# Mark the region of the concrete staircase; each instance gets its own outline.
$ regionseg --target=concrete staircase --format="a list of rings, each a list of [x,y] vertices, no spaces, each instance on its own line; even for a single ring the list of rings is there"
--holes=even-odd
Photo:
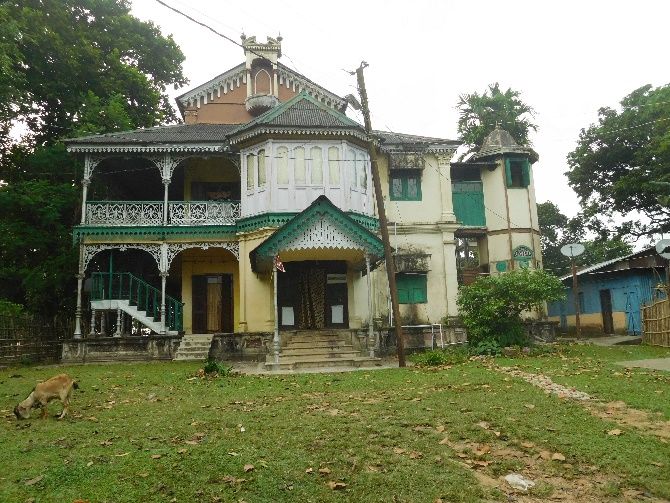
[[[174,357],[174,361],[195,360],[203,361],[208,358],[213,336],[213,334],[194,334],[192,335],[184,335]]]
[[[136,305],[131,305],[128,300],[116,299],[110,300],[99,300],[90,302],[91,308],[97,311],[101,311],[105,310],[110,311],[115,311],[119,309],[129,315],[134,319],[138,321],[143,325],[156,333],[160,333],[162,327],[161,322],[155,320],[144,311],[139,310]],[[177,335],[177,331],[167,330],[167,335]]]
[[[352,332],[345,330],[317,330],[313,331],[304,331],[282,332],[282,338],[285,343],[282,347],[280,353],[279,364],[275,363],[273,354],[267,354],[265,366],[267,370],[292,370],[337,367],[371,367],[380,364],[381,359],[362,355],[360,351],[354,350],[352,343]]]

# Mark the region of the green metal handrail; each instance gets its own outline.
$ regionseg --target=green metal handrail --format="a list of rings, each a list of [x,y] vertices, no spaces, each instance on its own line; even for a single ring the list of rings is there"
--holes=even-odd
[[[93,282],[91,294],[91,300],[128,300],[130,305],[136,306],[139,311],[143,311],[155,321],[160,321],[161,293],[159,289],[151,285],[142,279],[127,272],[118,273],[100,272],[93,272],[92,276]],[[182,302],[166,294],[165,300],[166,308],[166,327],[170,330],[183,331],[183,306]]]

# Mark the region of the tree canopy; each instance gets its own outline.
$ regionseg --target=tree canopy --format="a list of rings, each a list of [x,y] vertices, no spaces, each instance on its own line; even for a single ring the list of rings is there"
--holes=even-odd
[[[113,99],[126,110],[131,127],[147,127],[177,120],[166,92],[167,85],[181,86],[186,83],[181,66],[184,56],[172,38],[163,36],[154,24],[141,21],[131,15],[126,0],[25,0],[21,2],[6,2],[0,5],[0,66],[5,109],[0,117],[6,126],[8,121],[21,122],[28,130],[35,144],[44,144],[75,134],[84,106],[96,97],[105,104]]]
[[[0,4],[0,299],[22,305],[34,313],[51,316],[61,312],[73,313],[77,252],[72,243],[71,228],[78,222],[81,190],[77,184],[81,171],[81,165],[68,154],[61,140],[70,137],[152,126],[176,121],[176,116],[166,92],[168,86],[178,87],[186,83],[181,67],[184,56],[171,37],[163,36],[155,25],[133,18],[126,0],[25,0]],[[23,133],[19,140],[11,130]]]
[[[609,216],[620,214],[628,218],[628,230],[637,236],[670,231],[670,142],[670,84],[656,88],[646,85],[634,91],[624,98],[617,109],[606,107],[599,109],[598,122],[581,131],[577,148],[568,155],[569,170],[567,174],[569,182],[580,198],[583,206],[593,208],[593,215]]]
[[[537,205],[544,268],[560,277],[570,272],[571,264],[570,259],[560,253],[561,246],[571,243],[582,243],[585,247],[585,252],[574,260],[577,266],[587,266],[630,254],[632,250],[631,245],[623,239],[621,235],[611,232],[603,226],[601,221],[590,219],[584,212],[572,218],[565,216],[554,203],[548,201]]]
[[[487,90],[480,94],[476,92],[460,95],[457,107],[459,111],[458,131],[459,137],[469,148],[469,152],[477,150],[482,144],[487,135],[498,125],[510,133],[513,139],[521,146],[530,146],[529,132],[538,130],[533,121],[534,110],[522,101],[520,92],[508,88],[505,92],[501,91],[498,82],[489,85]]]

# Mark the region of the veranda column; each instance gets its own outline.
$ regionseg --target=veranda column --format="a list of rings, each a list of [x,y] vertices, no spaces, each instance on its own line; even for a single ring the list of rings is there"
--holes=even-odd
[[[96,315],[96,310],[93,308],[91,308],[91,320],[90,324],[89,337],[95,337],[95,333]]]
[[[166,281],[168,276],[168,272],[160,272],[161,280],[161,305],[160,309],[161,315],[161,335],[167,335],[166,320],[166,303],[165,299],[166,295]]]
[[[120,337],[122,334],[121,321],[122,323],[122,312],[120,308],[117,308],[117,316],[116,329],[114,335],[114,337]]]
[[[163,217],[163,226],[168,226],[168,190],[171,178],[163,178],[162,181],[164,185],[164,194]]]
[[[82,198],[81,219],[81,223],[83,226],[86,222],[86,213],[87,193],[88,187],[90,184],[90,179],[85,177],[82,181],[82,188],[83,186],[82,194]]]
[[[372,287],[371,277],[370,262],[369,255],[366,254],[365,258],[366,266],[367,287],[368,307],[369,312],[368,343],[369,356],[374,358],[375,342],[374,330],[373,321],[374,317],[373,312]]]
[[[82,336],[81,326],[82,308],[82,291],[84,275],[83,260],[83,249],[84,245],[80,243],[79,258],[79,265],[77,277],[77,300],[75,316],[75,325],[74,338],[79,340]]]
[[[450,165],[451,155],[436,155],[437,160],[439,177],[442,210],[441,215],[441,220],[451,222],[456,220],[453,208],[452,186],[451,181]]]
[[[444,269],[447,315],[450,316],[457,316],[458,312],[457,305],[458,287],[456,253],[456,244],[453,232],[442,232],[443,250]]]
[[[84,276],[81,272],[76,275],[77,281],[77,302],[75,316],[75,325],[74,338],[78,339],[82,338],[81,324],[82,310],[82,289]]]
[[[277,284],[277,270],[273,265],[273,280],[274,286],[273,290],[274,312],[274,335],[273,340],[274,362],[275,364],[279,364],[280,339],[279,332],[278,307]]]

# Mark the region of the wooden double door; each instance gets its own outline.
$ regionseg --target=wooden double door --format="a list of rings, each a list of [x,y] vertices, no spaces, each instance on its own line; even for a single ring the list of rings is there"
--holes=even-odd
[[[278,296],[279,323],[284,328],[305,329],[348,328],[348,307],[347,264],[343,261],[304,261],[285,263],[286,273],[278,272]]]
[[[192,327],[193,333],[230,333],[234,332],[233,279],[232,274],[214,274],[192,276],[192,300],[193,304],[192,319]]]

